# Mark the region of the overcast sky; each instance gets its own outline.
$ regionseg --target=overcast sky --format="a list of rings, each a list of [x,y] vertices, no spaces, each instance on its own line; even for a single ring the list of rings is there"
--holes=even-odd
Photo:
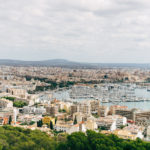
[[[113,62],[138,63],[150,63],[150,0],[0,0],[0,59],[9,59],[34,60],[57,59],[65,59],[83,62],[105,62],[109,63]]]

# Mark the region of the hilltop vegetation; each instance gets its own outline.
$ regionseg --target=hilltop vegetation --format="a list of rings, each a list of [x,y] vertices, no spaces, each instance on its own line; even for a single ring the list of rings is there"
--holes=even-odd
[[[0,127],[0,150],[55,150],[56,148],[56,143],[53,138],[52,140],[46,133],[41,132],[38,130],[32,131],[28,129],[26,130],[21,128],[15,127],[16,128],[9,126],[2,126],[4,127]]]
[[[16,127],[15,128],[10,126],[2,126],[4,127],[0,127],[0,150],[150,150],[150,143],[142,141],[143,140],[137,139],[136,141],[126,140],[121,139],[114,135],[111,135],[107,136],[100,133],[97,133],[93,131],[87,131],[87,133],[86,134],[81,132],[74,133],[70,135],[61,137],[61,139],[58,135],[52,138],[47,135],[47,134],[42,132],[38,130],[32,131],[28,129],[24,129]]]

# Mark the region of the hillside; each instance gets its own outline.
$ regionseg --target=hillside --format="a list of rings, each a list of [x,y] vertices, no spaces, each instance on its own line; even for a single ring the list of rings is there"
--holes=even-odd
[[[78,132],[67,136],[63,135],[58,135],[52,138],[51,138],[45,133],[41,132],[38,130],[33,131],[28,129],[24,129],[16,127],[16,128],[9,126],[2,126],[4,127],[0,127],[0,150],[150,150],[150,143],[142,141],[139,139],[135,140],[137,141],[125,140],[121,139],[114,135],[109,135],[107,136],[100,133],[97,133],[93,131],[87,131],[87,133]]]

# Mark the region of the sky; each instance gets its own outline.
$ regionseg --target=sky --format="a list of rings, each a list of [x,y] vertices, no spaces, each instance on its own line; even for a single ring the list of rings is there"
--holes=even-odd
[[[38,60],[59,59],[64,59],[81,62],[115,63],[150,63],[150,0],[0,0],[0,59]]]

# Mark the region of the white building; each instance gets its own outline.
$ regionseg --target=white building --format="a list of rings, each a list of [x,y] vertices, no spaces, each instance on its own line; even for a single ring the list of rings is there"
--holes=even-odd
[[[28,114],[42,114],[46,113],[46,109],[43,107],[37,107],[39,108],[26,106],[24,107],[23,108],[23,113]]]
[[[56,131],[62,131],[67,133],[70,134],[74,132],[80,132],[78,131],[86,132],[86,127],[84,123],[82,122],[78,124],[75,125],[71,124],[66,124],[61,122],[57,122],[54,128]]]
[[[116,125],[116,120],[114,120],[110,118],[100,117],[102,118],[97,119],[96,121],[98,128],[101,128],[103,130],[110,130],[111,131],[116,130],[117,126]]]
[[[0,108],[4,109],[5,108],[12,108],[13,106],[13,102],[5,99],[0,99]]]
[[[143,132],[145,128],[140,126],[134,125],[131,125],[127,126],[123,129],[128,131],[132,133],[130,134],[136,135],[136,139],[137,138],[143,139],[144,137]]]
[[[73,114],[73,119],[74,121],[76,117],[77,123],[78,123],[83,121],[84,115],[84,114],[80,112],[77,112]]]
[[[121,128],[119,127],[124,126],[127,124],[127,118],[122,116],[116,116],[116,124],[117,128]]]

